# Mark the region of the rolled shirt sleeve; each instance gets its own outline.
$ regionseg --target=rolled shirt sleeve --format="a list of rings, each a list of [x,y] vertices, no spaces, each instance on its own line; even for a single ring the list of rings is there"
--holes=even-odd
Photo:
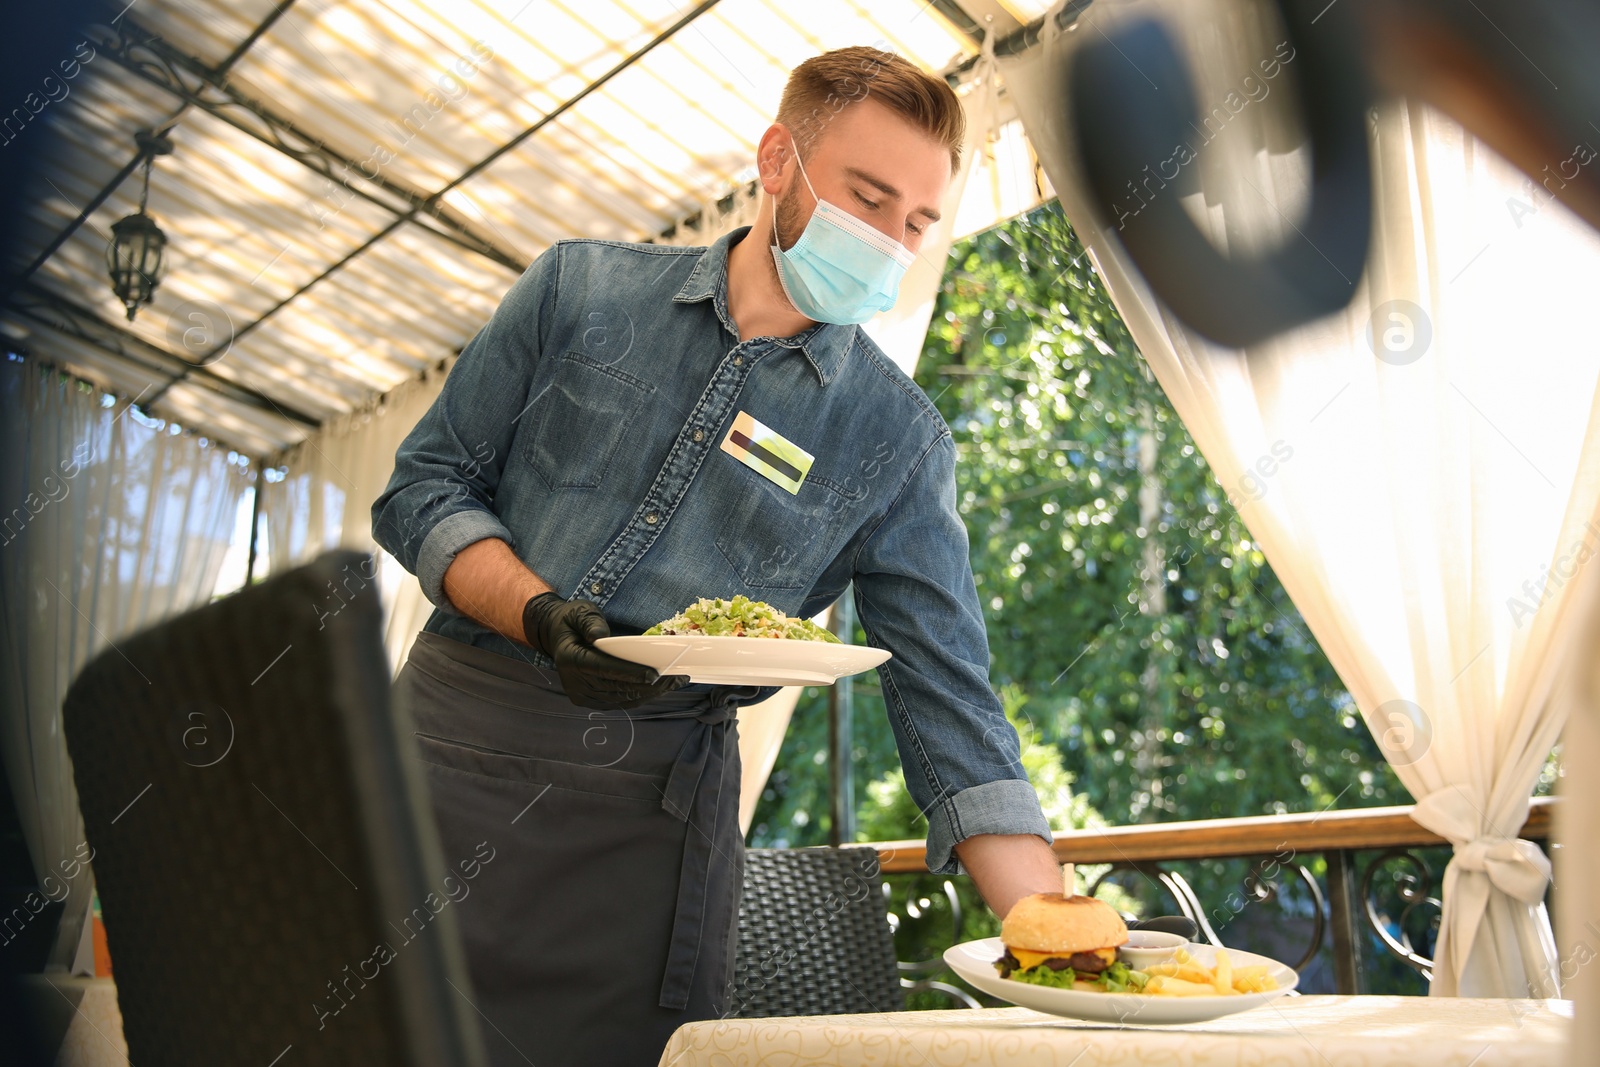
[[[462,350],[438,397],[397,449],[393,475],[371,509],[373,539],[417,577],[426,597],[441,610],[460,615],[443,591],[443,576],[459,551],[482,539],[499,538],[516,548],[516,541],[491,505],[520,418],[526,411],[534,373],[548,334],[559,271],[560,243],[543,252],[509,289],[490,319]]]
[[[869,644],[890,650],[893,657],[878,669],[886,705],[911,797],[928,820],[927,867],[937,874],[967,874],[952,851],[955,844],[978,833],[1037,834],[1049,844],[1053,835],[1020,759],[1020,741],[990,684],[987,635],[969,560],[967,532],[957,510],[952,437],[947,430],[928,446],[881,522],[864,543],[852,569],[858,613]]]

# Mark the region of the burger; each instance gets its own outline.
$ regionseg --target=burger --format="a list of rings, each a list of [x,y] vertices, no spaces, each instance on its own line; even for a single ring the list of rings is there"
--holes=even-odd
[[[1118,962],[1115,949],[1129,940],[1126,924],[1113,907],[1093,897],[1055,893],[1035,893],[1018,901],[1003,919],[1001,937],[1005,952],[995,965],[1001,977],[1042,985],[1117,992],[1142,985],[1126,965]]]

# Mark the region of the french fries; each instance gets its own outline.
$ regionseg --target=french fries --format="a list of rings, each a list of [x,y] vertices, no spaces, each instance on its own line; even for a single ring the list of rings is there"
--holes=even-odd
[[[1213,974],[1204,968],[1192,963],[1162,963],[1145,968],[1147,974],[1153,977],[1158,976],[1174,978],[1197,984],[1213,985]]]
[[[1214,970],[1213,981],[1215,989],[1218,995],[1230,995],[1234,993],[1231,964],[1227,952],[1219,949],[1216,955],[1216,964]]]
[[[1179,949],[1172,962],[1157,964],[1143,969],[1151,978],[1145,989],[1146,994],[1168,996],[1214,996],[1266,992],[1278,987],[1263,965],[1234,968],[1226,949],[1217,949],[1215,967],[1208,968],[1183,949]]]
[[[1146,987],[1146,993],[1153,995],[1178,996],[1207,996],[1216,995],[1216,991],[1211,984],[1191,981],[1182,978],[1167,976],[1153,976]]]

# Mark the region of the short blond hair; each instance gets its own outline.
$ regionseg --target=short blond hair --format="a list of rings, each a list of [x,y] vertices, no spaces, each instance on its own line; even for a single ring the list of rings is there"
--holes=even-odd
[[[953,175],[959,169],[966,126],[965,116],[958,97],[944,79],[928,73],[895,53],[867,46],[850,46],[814,56],[794,68],[785,86],[776,119],[790,130],[803,157],[828,125],[828,120],[850,104],[871,95],[949,149]]]

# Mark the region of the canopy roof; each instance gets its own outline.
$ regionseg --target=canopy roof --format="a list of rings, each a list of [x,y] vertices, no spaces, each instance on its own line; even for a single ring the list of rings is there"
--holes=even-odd
[[[978,51],[982,24],[1005,36],[1046,8],[1041,0],[810,0],[715,0],[689,5],[637,5],[617,0],[352,0],[337,4],[228,0],[148,0],[87,31],[88,42],[60,68],[69,95],[48,103],[54,136],[29,138],[36,172],[6,269],[16,282],[0,315],[5,341],[139,399],[149,410],[258,456],[272,453],[460,350],[525,265],[559,237],[646,240],[752,180],[755,142],[772,118],[788,71],[812,54],[851,44],[877,44],[950,76]],[[129,323],[110,286],[104,257],[113,222],[138,210],[142,168],[134,131],[170,127],[176,151],[154,162],[147,209],[168,236],[165,272],[154,302]]]

